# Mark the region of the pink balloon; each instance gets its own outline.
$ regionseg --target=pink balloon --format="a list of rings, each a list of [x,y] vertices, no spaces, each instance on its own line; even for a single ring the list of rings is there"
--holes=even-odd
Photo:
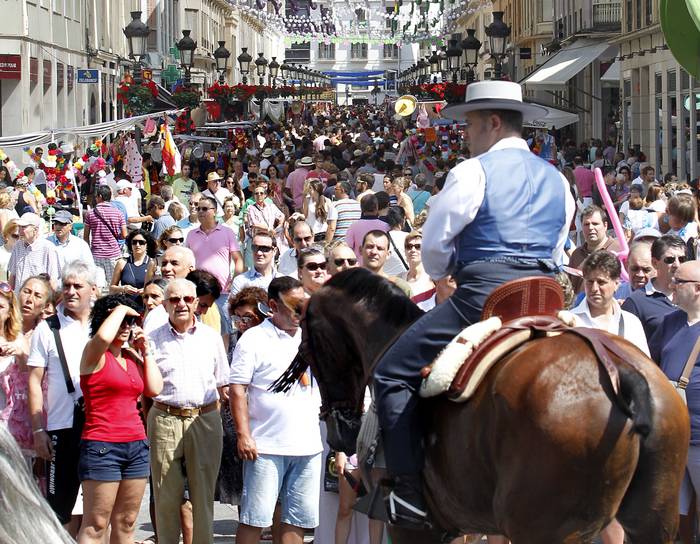
[[[620,245],[621,249],[616,255],[620,261],[622,266],[622,272],[621,276],[624,281],[629,281],[629,277],[625,265],[629,251],[629,247],[617,212],[610,197],[601,171],[598,167],[594,169],[596,185],[605,207],[613,227],[613,229]]]

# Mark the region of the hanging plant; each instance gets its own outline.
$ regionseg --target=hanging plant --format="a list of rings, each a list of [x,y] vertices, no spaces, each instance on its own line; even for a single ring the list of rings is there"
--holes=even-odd
[[[172,94],[173,102],[179,108],[193,109],[199,106],[201,96],[198,90],[190,87],[178,86]]]
[[[158,94],[158,89],[155,83],[151,79],[140,84],[135,83],[131,77],[122,81],[117,91],[117,98],[125,107],[127,116],[133,116],[146,114],[151,112],[154,106],[154,101]]]

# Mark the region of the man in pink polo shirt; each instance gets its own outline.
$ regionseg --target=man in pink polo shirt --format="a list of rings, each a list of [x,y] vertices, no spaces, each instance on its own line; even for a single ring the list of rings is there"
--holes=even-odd
[[[292,172],[287,177],[285,188],[285,192],[293,199],[294,203],[295,211],[300,211],[302,208],[304,184],[310,171],[315,168],[315,163],[313,159],[307,156],[302,158],[299,162],[299,166]]]
[[[207,271],[217,278],[221,286],[222,293],[217,302],[223,321],[221,334],[226,335],[231,333],[231,325],[229,313],[226,307],[232,279],[231,266],[233,261],[235,274],[243,273],[244,265],[239,246],[232,229],[217,223],[216,216],[217,203],[212,197],[201,196],[197,210],[200,226],[187,233],[186,246],[191,249],[195,256],[196,269]],[[224,325],[227,330],[222,330]]]

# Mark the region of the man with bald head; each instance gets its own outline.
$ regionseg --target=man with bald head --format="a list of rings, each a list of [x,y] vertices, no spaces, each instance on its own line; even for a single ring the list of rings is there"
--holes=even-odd
[[[280,257],[278,268],[279,274],[298,278],[297,263],[297,258],[298,252],[302,249],[309,247],[313,244],[314,240],[313,234],[309,225],[302,218],[293,223],[289,230],[292,240],[292,247],[283,253]]]
[[[228,382],[228,362],[221,335],[195,318],[198,302],[195,284],[185,279],[175,278],[166,286],[164,306],[169,320],[150,334],[153,355],[164,378],[164,384],[161,393],[153,399],[153,405],[148,414],[148,434],[150,445],[150,457],[159,542],[178,542],[181,529],[179,512],[187,479],[193,516],[193,542],[206,544],[213,542],[213,513],[214,491],[221,458],[223,432],[218,403]],[[186,465],[186,477],[183,469]]]

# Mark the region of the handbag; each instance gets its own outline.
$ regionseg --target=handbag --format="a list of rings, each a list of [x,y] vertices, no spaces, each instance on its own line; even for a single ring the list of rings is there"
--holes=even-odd
[[[339,475],[338,468],[335,462],[335,452],[331,451],[326,455],[324,470],[324,491],[328,492],[339,493]]]
[[[53,334],[67,390],[72,397],[76,391],[72,381],[68,367],[64,349],[60,334],[60,322],[58,316],[54,314],[46,319],[48,325]],[[84,399],[82,396],[74,401],[73,420],[73,424],[72,429],[81,435],[85,420],[85,410]]]
[[[669,380],[683,400],[683,401],[687,406],[686,389],[690,381],[690,376],[700,353],[700,338],[699,336],[686,362],[681,375],[678,381]]]

